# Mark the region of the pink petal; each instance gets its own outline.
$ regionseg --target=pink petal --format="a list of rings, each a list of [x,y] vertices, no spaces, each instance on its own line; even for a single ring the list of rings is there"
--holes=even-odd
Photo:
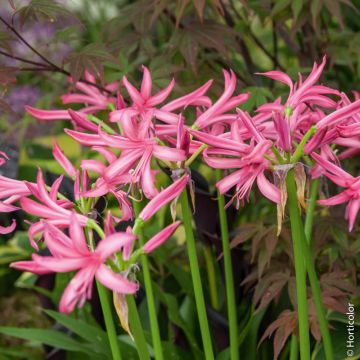
[[[35,262],[33,261],[20,261],[18,262],[14,262],[10,264],[10,267],[19,270],[41,275],[52,273],[46,268],[44,268]]]
[[[64,129],[65,133],[72,137],[72,138],[78,142],[83,145],[90,146],[105,146],[107,145],[98,134],[90,134],[76,131],[68,129]]]
[[[80,258],[56,258],[49,256],[40,256],[33,253],[33,260],[39,265],[43,268],[45,268],[52,272],[68,272],[76,270],[81,268],[86,267],[89,261],[86,257]]]
[[[180,221],[177,221],[162,230],[154,236],[149,240],[146,243],[143,248],[143,249],[146,254],[151,252],[155,250],[155,249],[163,244],[176,230],[181,223]]]
[[[225,80],[227,83],[225,86],[224,91],[220,98],[208,109],[201,115],[198,118],[195,122],[196,125],[200,128],[206,127],[207,126],[207,122],[209,118],[215,115],[222,110],[222,108],[230,98],[232,95],[235,89],[236,85],[236,78],[235,74],[231,71],[231,76],[228,81],[226,80],[228,77],[227,72],[224,71],[224,76]]]
[[[95,253],[99,255],[103,262],[109,257],[115,253],[119,251],[125,246],[132,243],[137,237],[132,234],[124,232],[119,232],[109,235],[98,243]]]
[[[243,166],[243,161],[239,159],[232,158],[228,158],[212,157],[207,155],[208,151],[204,151],[204,159],[206,163],[207,164],[211,167],[219,169],[231,169],[238,168],[242,166]]]
[[[50,190],[49,195],[51,199],[55,202],[57,201],[57,197],[59,189],[59,188],[61,185],[62,181],[64,177],[62,174],[61,176],[56,179],[53,183]]]
[[[86,130],[92,131],[93,132],[97,132],[97,130],[98,126],[87,119],[86,115],[80,112],[75,111],[71,109],[68,109],[68,112],[73,122],[80,127]]]
[[[0,234],[8,234],[14,231],[16,227],[16,221],[14,218],[12,221],[12,224],[8,226],[0,226]]]
[[[61,100],[63,104],[79,103],[82,104],[90,104],[94,105],[99,106],[99,104],[97,100],[87,95],[79,94],[66,94],[61,96]],[[101,107],[106,107],[106,105],[101,104]]]
[[[89,255],[90,254],[87,243],[85,238],[83,229],[80,225],[78,220],[74,212],[72,212],[71,217],[71,222],[69,227],[69,231],[70,237],[75,247],[78,251],[81,254],[85,255]]]
[[[268,71],[270,72],[261,73],[257,73],[257,74],[265,76],[272,79],[283,83],[289,86],[291,93],[293,88],[293,83],[290,77],[285,73],[278,71]]]
[[[117,175],[121,173],[128,172],[129,170],[134,164],[143,154],[144,151],[141,149],[136,149],[128,153],[122,153],[122,155],[116,160],[109,165],[104,172],[104,177],[108,178],[106,179],[111,179]]]
[[[53,140],[53,150],[52,152],[54,157],[57,161],[62,167],[68,175],[69,177],[74,178],[75,178],[77,170],[75,168],[68,158],[66,157],[56,141],[57,140]]]
[[[360,112],[360,100],[358,100],[348,105],[343,107],[337,110],[326,116],[321,120],[317,123],[318,130],[324,127],[326,127],[333,126],[342,121]]]
[[[72,312],[78,303],[81,308],[85,303],[85,301],[91,297],[92,285],[95,273],[97,268],[95,267],[88,267],[79,271],[72,279],[64,291],[59,304],[59,308],[60,312],[64,313],[68,313]]]
[[[70,120],[71,118],[67,110],[47,110],[37,109],[30,106],[25,106],[26,111],[30,114],[37,119],[42,120]]]
[[[186,160],[186,156],[184,150],[180,149],[172,148],[166,146],[154,145],[153,148],[153,156],[154,156],[162,160],[173,161],[181,161]]]
[[[144,99],[137,89],[127,80],[126,76],[123,76],[123,83],[125,87],[133,102],[139,105],[141,105],[144,103]]]
[[[251,137],[252,138],[253,138],[258,142],[260,142],[264,140],[264,136],[260,133],[255,125],[252,120],[250,116],[241,110],[239,109],[237,109],[237,113],[242,121],[244,125],[247,129]]]
[[[95,276],[103,285],[110,289],[119,293],[126,294],[131,294],[135,293],[138,289],[139,285],[128,280],[120,274],[116,274],[105,265],[101,265],[98,269]]]
[[[170,94],[175,84],[175,80],[173,78],[166,88],[156,93],[157,94],[153,96],[146,102],[147,106],[151,106],[151,107],[159,104],[163,102]]]
[[[215,147],[218,148],[226,149],[241,152],[248,150],[249,145],[241,143],[240,143],[236,141],[213,135],[199,131],[189,129],[188,131],[198,139],[204,143]]]
[[[244,169],[240,169],[225,177],[221,180],[216,183],[216,186],[219,190],[221,194],[225,194],[225,193],[239,182],[242,177]]]
[[[149,220],[157,211],[164,206],[180,195],[180,194],[185,188],[189,180],[189,175],[185,175],[179,179],[162,191],[151,200],[144,208],[138,216],[145,221]]]
[[[69,238],[53,225],[47,224],[45,222],[44,229],[44,236],[45,242],[52,255],[59,258],[75,258],[79,256],[79,254],[73,251],[71,241]],[[66,241],[61,240],[66,236]]]
[[[343,192],[327,199],[318,200],[317,203],[321,205],[328,206],[332,206],[336,205],[349,201],[351,198],[347,195],[346,191],[343,191]]]
[[[106,167],[103,163],[97,160],[91,159],[87,159],[89,160],[82,160],[80,165],[81,169],[95,172],[99,174],[102,174]]]
[[[155,180],[151,169],[151,158],[145,162],[141,178],[141,187],[144,194],[147,199],[151,199],[155,197],[158,193],[158,189],[157,191],[155,184]]]
[[[353,229],[357,215],[359,211],[360,207],[360,199],[355,199],[350,201],[349,202],[346,210],[347,212],[347,217],[349,221],[349,231],[350,233]]]
[[[152,87],[152,79],[149,71],[147,67],[146,66],[142,66],[143,70],[143,77],[141,85],[141,94],[142,98],[147,99],[148,99],[151,97]]]
[[[106,159],[109,164],[116,160],[117,158],[115,154],[107,148],[98,146],[93,146],[92,149],[98,152]]]
[[[168,124],[177,124],[179,116],[179,115],[171,113],[171,112],[164,111],[160,109],[153,109],[153,116],[158,119]]]
[[[314,160],[322,167],[324,168],[324,170],[328,171],[337,176],[344,179],[352,180],[353,178],[350,174],[343,170],[339,167],[329,161],[325,159],[321,156],[315,153],[310,154]]]
[[[281,202],[281,198],[280,191],[276,186],[269,182],[269,181],[266,177],[263,172],[262,172],[258,174],[257,179],[257,184],[260,191],[265,197],[274,202],[278,204]]]
[[[198,101],[198,99],[203,97],[203,96],[208,90],[212,84],[214,80],[209,80],[203,85],[198,89],[186,95],[172,101],[165,105],[161,108],[162,110],[171,112],[178,109],[182,107],[186,107],[193,104],[196,101]],[[211,106],[211,102],[207,105]]]

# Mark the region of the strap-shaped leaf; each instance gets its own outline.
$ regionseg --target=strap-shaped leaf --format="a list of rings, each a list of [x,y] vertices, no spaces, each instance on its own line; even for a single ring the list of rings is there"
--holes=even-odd
[[[87,345],[71,338],[67,335],[63,333],[54,330],[48,329],[25,328],[9,327],[0,327],[0,333],[6,335],[11,336],[25,340],[38,342],[61,349],[71,351],[83,352],[91,354],[92,353],[89,347],[85,346]]]

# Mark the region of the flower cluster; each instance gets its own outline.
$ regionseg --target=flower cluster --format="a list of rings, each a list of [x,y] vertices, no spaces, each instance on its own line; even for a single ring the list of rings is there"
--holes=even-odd
[[[130,268],[139,254],[138,250],[133,252],[137,229],[164,205],[178,197],[190,180],[187,167],[199,153],[210,167],[226,170],[225,176],[216,184],[222,195],[234,187],[237,207],[248,200],[254,183],[266,198],[277,204],[280,224],[287,198],[285,180],[288,170],[294,169],[300,203],[305,207],[304,192],[307,175],[303,165],[310,169],[309,175],[314,178],[324,175],[345,189],[342,193],[319,203],[323,205],[334,205],[347,202],[346,216],[352,230],[360,204],[360,180],[351,176],[334,163],[356,154],[360,149],[360,100],[351,102],[346,95],[326,86],[317,84],[325,65],[325,57],[320,65],[315,64],[309,76],[294,83],[286,73],[271,71],[260,75],[282,82],[289,87],[289,95],[284,103],[281,98],[256,108],[253,116],[238,107],[248,99],[249,94],[235,94],[236,78],[233,72],[224,71],[224,91],[215,103],[206,95],[213,81],[209,81],[198,89],[186,95],[169,101],[175,83],[173,79],[166,88],[154,93],[150,71],[143,66],[143,77],[139,91],[124,75],[122,82],[127,94],[120,94],[118,82],[108,84],[105,93],[88,83],[97,81],[88,73],[84,74],[88,84],[79,81],[73,84],[76,92],[62,95],[63,104],[80,104],[79,110],[42,110],[28,106],[27,111],[39,120],[69,120],[75,129],[65,129],[66,133],[82,145],[89,147],[101,156],[103,160],[83,159],[78,170],[66,157],[58,145],[54,143],[53,154],[68,176],[74,180],[74,203],[58,192],[63,177],[58,178],[50,187],[46,185],[40,169],[35,183],[0,177],[0,211],[9,212],[21,209],[39,219],[29,227],[29,238],[33,247],[38,250],[39,239],[43,239],[52,256],[33,255],[32,260],[13,264],[16,268],[37,273],[58,272],[79,270],[65,291],[60,305],[61,311],[71,311],[78,302],[81,306],[91,293],[93,277],[115,292],[134,293],[138,286],[126,278]],[[121,210],[121,220],[108,214],[103,233],[97,219],[88,218],[88,214],[100,196],[115,196]],[[130,200],[138,193],[151,201],[137,218],[134,229],[129,228],[125,233],[114,232],[114,223],[135,218]],[[140,253],[148,253],[165,241],[175,230],[180,223],[175,222],[156,235],[140,249]],[[170,167],[176,181],[166,189],[159,192],[156,176],[161,167]],[[96,230],[102,239],[96,247],[92,231]],[[14,230],[15,222],[10,227],[0,229],[4,233]],[[188,123],[195,117],[193,124]]]

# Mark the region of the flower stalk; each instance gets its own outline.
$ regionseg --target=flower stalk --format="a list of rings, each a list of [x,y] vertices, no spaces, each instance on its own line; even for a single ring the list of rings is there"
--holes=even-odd
[[[144,333],[134,297],[133,295],[127,295],[126,298],[128,306],[129,314],[129,320],[131,328],[132,334],[133,334],[137,350],[140,360],[150,360],[150,358]]]
[[[305,225],[304,229],[307,242],[302,241],[302,249],[308,275],[313,296],[313,299],[322,337],[325,354],[327,360],[333,360],[334,358],[331,339],[327,320],[322,300],[321,292],[314,264],[314,261],[311,255],[310,248],[312,232],[312,227],[317,195],[318,193],[319,179],[315,179],[311,185],[309,205],[305,221]]]
[[[306,240],[297,199],[296,191],[296,186],[294,174],[294,170],[290,169],[287,175],[286,180],[288,196],[289,211],[290,217],[294,256],[296,282],[299,329],[299,343],[301,360],[306,360],[310,359],[310,349],[309,330],[308,313],[307,298],[306,275],[306,270],[303,258],[303,247],[302,245]]]
[[[109,341],[113,359],[116,360],[120,360],[122,359],[118,340],[115,325],[113,319],[113,315],[111,309],[109,297],[109,292],[100,282],[96,280],[97,289],[98,291],[102,309],[103,314],[106,328]]]
[[[183,221],[185,229],[187,248],[193,285],[196,305],[199,321],[205,356],[206,360],[212,360],[214,357],[211,339],[204,298],[203,288],[202,287],[198,260],[196,253],[196,247],[194,235],[192,227],[192,221],[191,210],[189,205],[187,191],[184,189],[179,199],[181,205]]]
[[[229,324],[230,342],[230,354],[232,360],[239,360],[238,338],[237,319],[236,301],[235,297],[233,273],[231,255],[229,240],[228,226],[226,213],[224,196],[223,196],[218,189],[217,193],[221,231],[221,235],[223,251],[224,263],[225,277],[227,301],[227,307]],[[222,179],[221,170],[216,169],[216,178],[218,182]]]
[[[143,254],[141,257],[141,262],[143,271],[146,296],[149,314],[151,331],[153,343],[155,359],[158,360],[163,360],[163,354],[161,340],[156,308],[154,295],[151,280],[150,270],[147,256]],[[142,226],[138,226],[135,233],[133,234],[138,235],[139,243],[141,247],[145,245],[145,240],[142,229]],[[141,211],[141,204],[135,201],[133,201],[134,212],[137,218]]]

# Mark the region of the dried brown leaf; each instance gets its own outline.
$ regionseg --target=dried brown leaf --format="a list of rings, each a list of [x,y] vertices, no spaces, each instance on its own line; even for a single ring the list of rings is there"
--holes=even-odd
[[[115,292],[113,292],[113,301],[115,309],[120,321],[120,323],[122,327],[129,335],[133,340],[133,336],[130,330],[128,319],[128,307],[125,295]]]

